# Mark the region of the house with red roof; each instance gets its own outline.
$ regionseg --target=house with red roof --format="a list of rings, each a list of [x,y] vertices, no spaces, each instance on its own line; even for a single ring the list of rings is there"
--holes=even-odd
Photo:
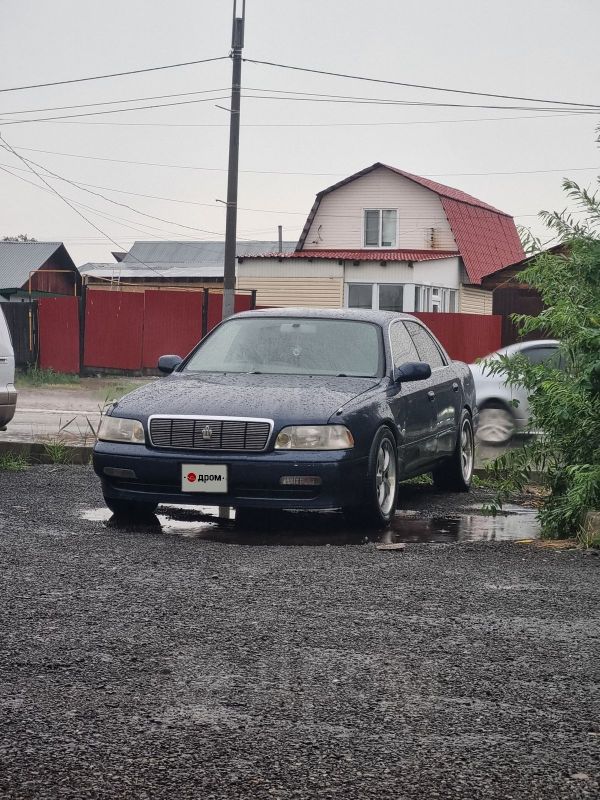
[[[524,254],[513,218],[508,214],[464,192],[378,162],[317,193],[295,250],[280,253],[270,252],[238,257],[237,287],[257,290],[257,304],[267,306],[310,306],[371,308],[396,311],[454,312],[492,314],[492,291],[481,284],[487,277],[522,259]]]

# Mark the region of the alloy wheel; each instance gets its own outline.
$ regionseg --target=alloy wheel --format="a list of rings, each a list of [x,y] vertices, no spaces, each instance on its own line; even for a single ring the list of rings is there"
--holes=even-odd
[[[393,446],[389,439],[384,438],[380,444],[377,456],[376,471],[376,492],[378,505],[380,510],[383,515],[388,515],[394,504],[397,481],[397,472],[396,461]]]
[[[494,444],[502,444],[508,442],[512,437],[514,433],[515,427],[513,418],[510,412],[502,408],[495,408],[494,407],[481,409],[479,419],[478,438],[485,443]]]
[[[470,482],[473,470],[474,456],[474,444],[472,427],[469,420],[465,418],[461,431],[461,439],[460,452],[462,476],[466,484]]]

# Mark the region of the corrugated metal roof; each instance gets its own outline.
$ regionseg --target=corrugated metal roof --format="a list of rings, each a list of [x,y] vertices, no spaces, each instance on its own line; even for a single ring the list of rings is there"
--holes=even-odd
[[[61,247],[62,242],[10,242],[0,241],[0,289],[13,289],[22,287],[28,280],[31,272],[39,268]]]
[[[224,259],[225,243],[221,241],[136,241],[122,262],[133,265],[141,261],[147,264],[163,263],[180,264],[222,265]],[[274,241],[251,241],[247,242],[237,242],[237,255],[248,255],[277,249],[278,243]],[[295,249],[295,242],[283,242],[283,250],[287,251]]]
[[[182,262],[178,263],[166,262],[153,262],[148,266],[135,262],[123,262],[117,263],[87,263],[79,268],[80,274],[89,277],[122,278],[151,278],[155,279],[164,278],[194,278],[198,279],[209,278],[223,278],[224,273],[223,264],[200,264],[193,262]]]
[[[129,252],[120,263],[88,263],[80,267],[81,274],[91,277],[150,278],[196,278],[222,278],[224,274],[224,258],[225,242],[200,242],[164,241],[142,242],[135,242]],[[271,241],[254,241],[250,242],[237,242],[237,257],[254,255],[278,247],[278,243]],[[283,253],[294,251],[296,242],[283,242]]]
[[[512,218],[484,208],[479,208],[444,196],[441,201],[471,282],[475,284],[481,284],[483,278],[523,259],[525,255],[516,227]]]
[[[371,249],[349,250],[328,250],[306,250],[283,253],[259,253],[250,257],[263,258],[306,259],[375,261],[428,261],[460,256],[457,251],[407,250],[392,249],[376,250]]]

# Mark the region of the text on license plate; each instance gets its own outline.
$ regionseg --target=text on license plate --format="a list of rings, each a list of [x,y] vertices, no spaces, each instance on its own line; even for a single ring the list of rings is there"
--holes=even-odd
[[[182,491],[187,492],[212,493],[227,493],[228,489],[228,477],[226,465],[186,464],[182,464]]]

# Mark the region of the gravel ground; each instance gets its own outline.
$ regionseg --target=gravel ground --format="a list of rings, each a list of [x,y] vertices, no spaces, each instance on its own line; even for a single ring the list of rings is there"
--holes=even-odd
[[[164,532],[157,528],[117,528],[81,518],[81,511],[102,505],[95,475],[86,467],[38,467],[19,474],[0,473],[0,558],[5,588],[0,610],[0,796],[11,800],[69,798],[227,799],[232,798],[455,799],[585,798],[598,797],[598,658],[599,558],[576,551],[556,551],[509,543],[409,544],[403,552],[380,552],[370,543],[339,546],[293,545],[256,546],[233,527],[225,541]],[[420,487],[409,491],[410,505],[458,513],[467,502]],[[321,541],[328,542],[326,516]]]

